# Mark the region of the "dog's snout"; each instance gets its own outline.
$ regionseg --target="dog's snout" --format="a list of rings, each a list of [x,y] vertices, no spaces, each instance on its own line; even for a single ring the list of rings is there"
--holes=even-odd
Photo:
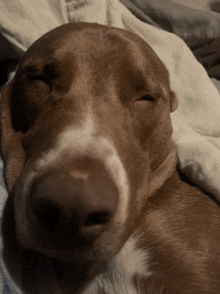
[[[63,236],[69,240],[71,239],[67,232],[72,232],[74,239],[78,238],[83,239],[89,238],[96,239],[113,217],[116,211],[118,202],[118,191],[112,179],[104,169],[98,165],[94,165],[96,169],[85,171],[72,171],[62,170],[43,175],[34,181],[30,196],[30,205],[31,215],[30,220],[37,224],[39,231],[45,233],[49,232],[48,237],[52,236],[53,240],[56,235],[60,237],[59,232],[63,232]]]

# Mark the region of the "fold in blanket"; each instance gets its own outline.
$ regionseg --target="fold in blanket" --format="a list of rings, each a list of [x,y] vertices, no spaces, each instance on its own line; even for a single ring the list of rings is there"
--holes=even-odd
[[[214,78],[218,80],[220,80],[220,37],[216,38],[204,38],[192,37],[185,40],[186,43],[189,47],[199,62],[203,65],[207,72],[209,76],[209,77]]]
[[[207,10],[202,10],[194,9],[178,3],[175,3],[175,1],[163,0],[120,0],[120,2],[128,8],[136,17],[145,22],[154,26],[173,33],[184,39],[192,37],[196,37],[200,38],[207,37],[212,38],[216,37],[220,37],[220,14]],[[210,9],[217,9],[214,5],[210,5]]]
[[[193,9],[183,5],[166,0],[160,0],[156,1],[152,0],[120,0],[138,19],[161,29],[174,33],[183,39],[189,47],[197,59],[204,67],[210,77],[220,80],[220,14],[209,11],[204,11]],[[220,4],[217,0],[210,3],[210,9],[220,12]]]

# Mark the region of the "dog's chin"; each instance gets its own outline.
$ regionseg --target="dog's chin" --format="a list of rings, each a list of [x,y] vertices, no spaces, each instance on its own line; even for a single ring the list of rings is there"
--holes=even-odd
[[[79,260],[73,260],[63,261],[66,259],[62,257],[59,259],[47,257],[47,261],[50,260],[49,265],[50,263],[50,269],[48,268],[49,272],[51,272],[50,279],[46,278],[46,280],[40,278],[40,288],[42,289],[42,293],[47,293],[46,289],[48,289],[48,285],[52,286],[54,293],[62,293],[66,294],[75,293],[81,293],[89,284],[94,278],[107,269],[107,262],[79,262]]]
[[[100,273],[104,271],[107,267],[107,262],[103,261],[91,262],[78,262],[78,260],[74,262],[66,262],[62,260],[53,258],[52,260],[52,264],[55,277],[57,282],[62,285],[68,285],[77,283],[78,285],[87,283],[88,282]]]
[[[84,252],[67,251],[69,252],[61,251],[49,250],[46,252],[36,252],[36,254],[42,257],[47,260],[47,264],[50,264],[50,271],[54,277],[52,279],[62,287],[71,287],[74,289],[78,289],[78,287],[85,285],[93,279],[99,274],[106,270],[108,263],[113,256],[109,256],[109,258],[98,258],[98,253],[94,254],[93,250],[89,250]]]
[[[87,256],[75,254],[66,254],[65,252],[61,252],[58,254],[53,254],[47,255],[46,254],[47,258],[51,259],[53,264],[55,268],[63,268],[63,269],[67,268],[75,269],[73,270],[84,272],[92,272],[94,268],[99,268],[99,264],[102,267],[109,262],[108,261],[107,259],[90,258]]]

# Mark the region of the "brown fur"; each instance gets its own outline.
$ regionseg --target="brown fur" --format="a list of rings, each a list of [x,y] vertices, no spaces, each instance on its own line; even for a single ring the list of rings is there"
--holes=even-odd
[[[137,246],[140,250],[149,252],[148,269],[152,272],[150,276],[135,275],[131,278],[141,294],[160,293],[167,294],[176,293],[180,294],[203,293],[218,294],[220,289],[220,214],[218,205],[200,191],[181,180],[175,167],[176,159],[171,138],[172,131],[170,112],[177,108],[177,98],[170,88],[168,72],[153,50],[138,36],[123,30],[95,24],[82,23],[65,25],[48,33],[35,42],[26,53],[20,64],[14,79],[6,88],[3,94],[1,112],[1,134],[2,154],[5,166],[5,178],[9,194],[4,213],[2,229],[4,245],[4,260],[11,275],[18,285],[28,293],[82,293],[86,287],[98,274],[107,271],[109,261],[118,254],[131,235],[138,233]],[[68,126],[74,128],[80,125],[85,118],[88,109],[92,109],[97,129],[99,133],[108,137],[115,147],[126,171],[130,189],[129,200],[124,224],[115,222],[114,216],[102,232],[97,235],[97,239],[90,242],[80,243],[81,238],[72,238],[72,227],[61,226],[61,232],[66,230],[70,235],[61,238],[59,234],[49,237],[42,232],[38,224],[34,224],[31,213],[27,212],[23,219],[16,212],[25,204],[31,210],[30,199],[19,192],[25,183],[26,177],[42,154],[55,146],[58,135]],[[47,172],[54,173],[71,169],[74,164],[77,172],[92,172],[85,167],[83,159],[79,162],[72,158],[71,149],[57,166],[48,166]],[[63,255],[72,250],[72,255],[68,262]],[[23,221],[30,224],[30,230],[21,227]],[[62,195],[63,185],[55,189]],[[104,170],[101,179],[108,179]],[[97,293],[107,294],[102,288]],[[74,256],[76,250],[81,258]],[[96,182],[99,176],[95,176]],[[53,254],[51,247],[55,250]]]

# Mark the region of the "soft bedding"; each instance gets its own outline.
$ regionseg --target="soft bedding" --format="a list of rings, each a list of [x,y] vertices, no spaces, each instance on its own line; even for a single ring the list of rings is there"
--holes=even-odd
[[[10,43],[20,58],[25,50],[40,36],[53,28],[68,22],[76,22],[80,21],[93,22],[124,28],[132,31],[144,38],[155,51],[169,70],[171,87],[179,99],[179,108],[172,114],[173,134],[173,139],[177,146],[180,169],[194,182],[212,194],[220,201],[220,95],[214,84],[219,86],[217,81],[212,82],[207,73],[212,77],[219,79],[219,66],[220,61],[218,48],[220,33],[220,14],[208,10],[208,6],[203,10],[196,10],[168,0],[120,0],[92,0],[88,1],[60,0],[32,0],[28,1],[20,0],[18,5],[17,0],[1,0],[0,5],[0,32]],[[0,293],[20,293],[8,276],[2,263],[0,269]],[[3,205],[6,195],[4,184],[0,173],[1,204]],[[191,52],[183,40],[187,43],[192,50]],[[200,63],[195,59],[194,54],[196,56]],[[0,168],[2,174],[2,162]]]
[[[197,59],[204,67],[211,78],[220,79],[220,13],[220,1],[211,1],[207,0],[193,1],[176,0],[178,3],[166,0],[161,0],[157,1],[151,0],[121,0],[122,3],[138,18],[142,21],[164,30],[168,31],[177,35],[183,39],[189,47]],[[182,4],[187,3],[190,7]]]

